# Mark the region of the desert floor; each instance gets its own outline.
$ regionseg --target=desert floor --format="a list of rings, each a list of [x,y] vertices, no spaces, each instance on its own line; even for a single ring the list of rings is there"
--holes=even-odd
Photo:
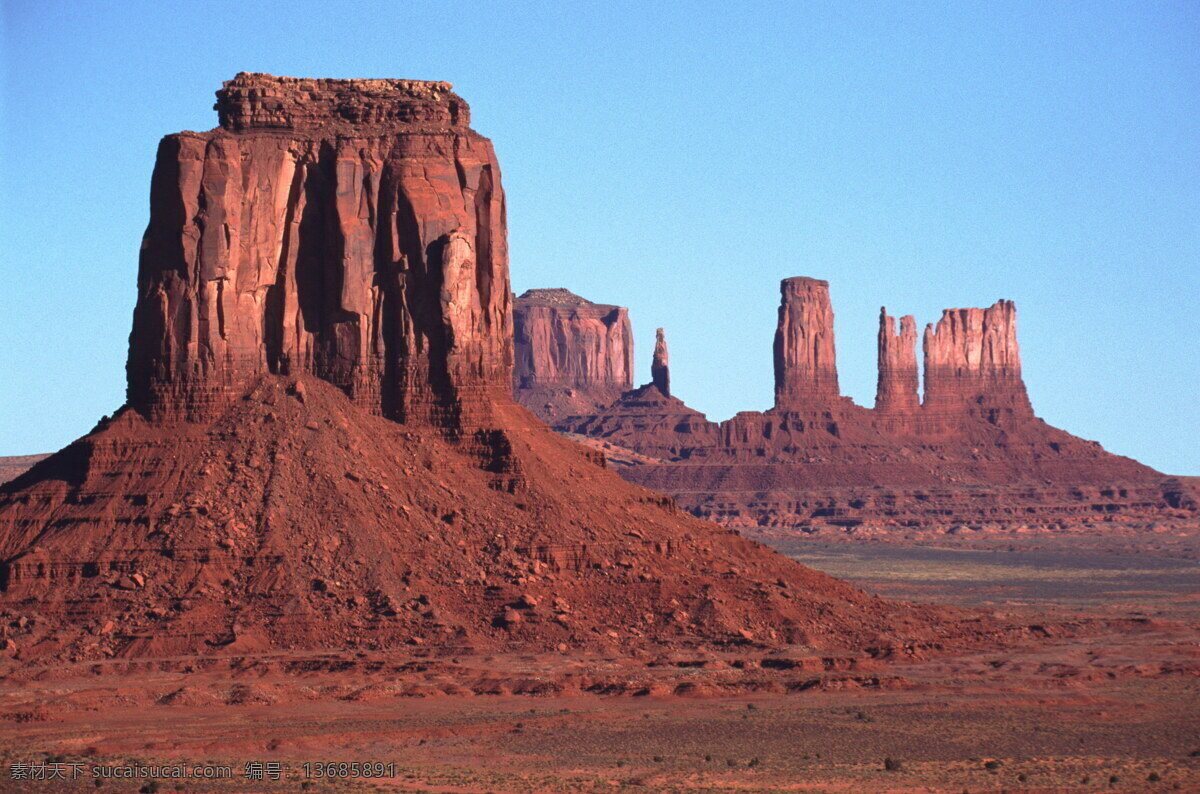
[[[1200,538],[1184,535],[1156,554],[1131,544],[1079,539],[1058,543],[1013,537],[938,540],[906,544],[804,538],[777,532],[763,538],[805,563],[853,582],[883,596],[984,608],[1001,615],[1045,616],[1048,628],[1081,614],[1114,626],[1068,637],[1048,635],[1014,647],[884,664],[870,681],[835,676],[804,691],[715,696],[699,684],[693,696],[634,694],[514,695],[500,683],[492,695],[414,697],[387,686],[366,666],[340,670],[328,664],[307,670],[277,664],[243,669],[151,665],[36,681],[0,681],[0,791],[607,791],[627,787],[642,791],[1126,791],[1200,791],[1200,565],[1195,560]],[[92,772],[137,764],[181,765],[231,777],[221,780],[97,780]],[[527,656],[455,661],[496,670],[497,682],[562,668],[563,659]],[[678,660],[676,675],[704,676],[737,660],[719,653]],[[570,669],[619,677],[628,662],[614,658],[570,659]],[[28,764],[67,780],[13,780],[14,764]],[[249,779],[259,763],[265,777],[278,772],[279,781]]]

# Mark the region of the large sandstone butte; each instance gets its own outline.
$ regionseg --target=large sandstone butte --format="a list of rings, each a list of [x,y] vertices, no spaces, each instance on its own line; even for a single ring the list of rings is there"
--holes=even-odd
[[[917,327],[911,315],[897,321],[881,309],[878,342],[878,388],[874,410],[859,406],[839,393],[828,283],[806,277],[784,279],[774,346],[775,406],[765,412],[745,411],[719,424],[648,385],[630,392],[600,411],[559,420],[558,430],[590,439],[608,454],[626,479],[674,495],[682,506],[698,515],[738,526],[812,527],[821,526],[1055,525],[1124,522],[1143,525],[1171,519],[1195,520],[1198,511],[1192,486],[1049,425],[1034,415],[1021,374],[1014,303],[1002,300],[988,308],[949,309],[924,334],[924,400],[918,395]]]
[[[562,288],[528,290],[513,301],[513,315],[516,353],[513,372],[514,395],[518,401],[546,422],[551,423],[565,416],[590,413],[611,403],[632,386],[633,368],[633,343],[628,311],[622,307],[593,303]]]
[[[136,657],[411,647],[573,649],[727,643],[800,644],[878,652],[937,643],[963,629],[946,621],[947,611],[887,603],[804,567],[731,531],[678,512],[671,499],[622,481],[599,457],[550,431],[511,399],[512,334],[503,190],[491,144],[468,127],[468,106],[443,83],[389,80],[306,80],[241,73],[218,92],[219,128],[166,136],[158,149],[128,362],[128,403],[94,430],[0,489],[0,628],[4,652],[26,664]],[[628,378],[618,343],[605,378]]]

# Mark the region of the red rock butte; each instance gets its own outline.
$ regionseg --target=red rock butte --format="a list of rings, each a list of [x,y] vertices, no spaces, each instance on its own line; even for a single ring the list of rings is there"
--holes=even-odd
[[[513,301],[514,329],[517,352],[513,375],[514,392],[520,402],[545,421],[552,422],[561,417],[589,413],[609,404],[632,386],[633,368],[633,338],[627,310],[621,307],[594,303],[561,288],[528,290]]]
[[[380,80],[305,80],[241,73],[217,92],[220,128],[169,135],[160,144],[151,184],[150,219],[142,246],[128,363],[128,403],[89,433],[0,488],[0,601],[5,655],[25,666],[84,663],[111,658],[398,649],[615,649],[730,643],[774,647],[794,643],[880,654],[945,644],[987,625],[978,620],[965,630],[956,611],[885,603],[724,529],[679,512],[670,498],[623,481],[598,456],[550,431],[511,399],[513,345],[504,194],[492,144],[467,126],[468,106],[444,83]],[[544,300],[554,309],[534,312],[532,339],[552,340],[567,325],[585,324],[596,346],[584,355],[518,359],[565,382],[627,384],[627,321],[605,308]]]
[[[674,495],[680,504],[697,515],[738,526],[810,527],[815,525],[892,527],[970,524],[1045,525],[1123,521],[1138,525],[1196,518],[1197,499],[1192,486],[1053,427],[1035,416],[1022,378],[1014,302],[1002,299],[988,308],[948,309],[924,334],[924,399],[918,391],[916,319],[908,315],[897,321],[881,308],[878,341],[878,383],[874,410],[859,406],[839,393],[829,284],[816,278],[783,279],[774,345],[775,401],[770,411],[744,411],[722,423],[711,422],[677,398],[647,385],[594,412],[556,419],[555,428],[602,444],[628,480]]]
[[[420,417],[451,428],[472,412],[486,413],[495,394],[506,391],[511,358],[511,312],[500,171],[490,142],[466,126],[470,110],[446,83],[386,80],[300,80],[242,73],[216,93],[221,126],[211,132],[170,134],[161,142],[152,180],[150,223],[143,240],[128,368],[128,404],[149,417],[171,412],[194,418],[210,415],[257,376],[310,374],[341,387],[358,406],[398,420]]]
[[[774,345],[775,409],[806,406],[839,399],[839,391],[834,340],[833,314],[828,282],[804,277],[786,278],[781,283],[781,299]]]

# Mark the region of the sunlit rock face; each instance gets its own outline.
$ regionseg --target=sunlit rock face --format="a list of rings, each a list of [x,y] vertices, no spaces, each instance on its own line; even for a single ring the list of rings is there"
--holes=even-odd
[[[506,249],[504,196],[492,144],[469,128],[469,108],[447,83],[398,80],[297,79],[241,73],[216,93],[220,127],[205,133],[183,132],[166,136],[160,144],[152,180],[150,221],[143,240],[127,371],[129,404],[148,416],[203,418],[257,375],[310,373],[338,386],[359,405],[399,421],[430,422],[452,428],[488,411],[489,393],[507,393],[512,359],[511,304]]]
[[[624,307],[593,303],[562,288],[528,290],[514,301],[515,360],[513,386],[515,398],[549,424],[571,415],[590,413],[614,401],[632,385],[633,361],[633,339],[628,313]]]

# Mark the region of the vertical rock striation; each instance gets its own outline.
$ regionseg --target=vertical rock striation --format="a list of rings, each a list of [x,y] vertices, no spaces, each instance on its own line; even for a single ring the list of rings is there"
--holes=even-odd
[[[663,327],[656,330],[656,342],[651,365],[652,383],[665,396],[670,397],[668,353]]]
[[[1033,413],[1022,378],[1019,351],[1016,335],[1016,308],[1012,301],[1000,300],[988,308],[946,309],[936,325],[927,325],[923,340],[925,397],[923,406],[927,412],[943,417],[967,414],[995,425],[1016,419],[1033,418]]]
[[[918,392],[918,373],[916,355],[917,331],[914,317],[910,315],[900,318],[898,333],[895,318],[888,315],[885,308],[881,308],[878,338],[878,376],[875,409],[880,412],[903,414],[915,413],[920,407]]]
[[[257,375],[309,373],[337,385],[360,406],[399,421],[427,422],[453,430],[483,420],[493,395],[508,391],[511,362],[511,313],[501,176],[490,142],[469,128],[469,108],[447,83],[398,80],[300,79],[241,73],[216,93],[220,127],[209,132],[170,134],[161,141],[152,179],[150,221],[143,240],[127,371],[129,405],[145,415],[204,419]]]
[[[778,314],[778,324],[774,342],[775,404],[777,410],[799,409],[838,400],[839,391],[834,343],[834,321],[827,281],[795,276],[781,281],[781,303]]]
[[[633,360],[632,332],[627,310],[622,307],[594,303],[561,288],[528,290],[514,301],[515,364],[513,374],[513,386],[515,398],[545,421],[550,422],[569,415],[589,413],[612,402],[632,386]]]

